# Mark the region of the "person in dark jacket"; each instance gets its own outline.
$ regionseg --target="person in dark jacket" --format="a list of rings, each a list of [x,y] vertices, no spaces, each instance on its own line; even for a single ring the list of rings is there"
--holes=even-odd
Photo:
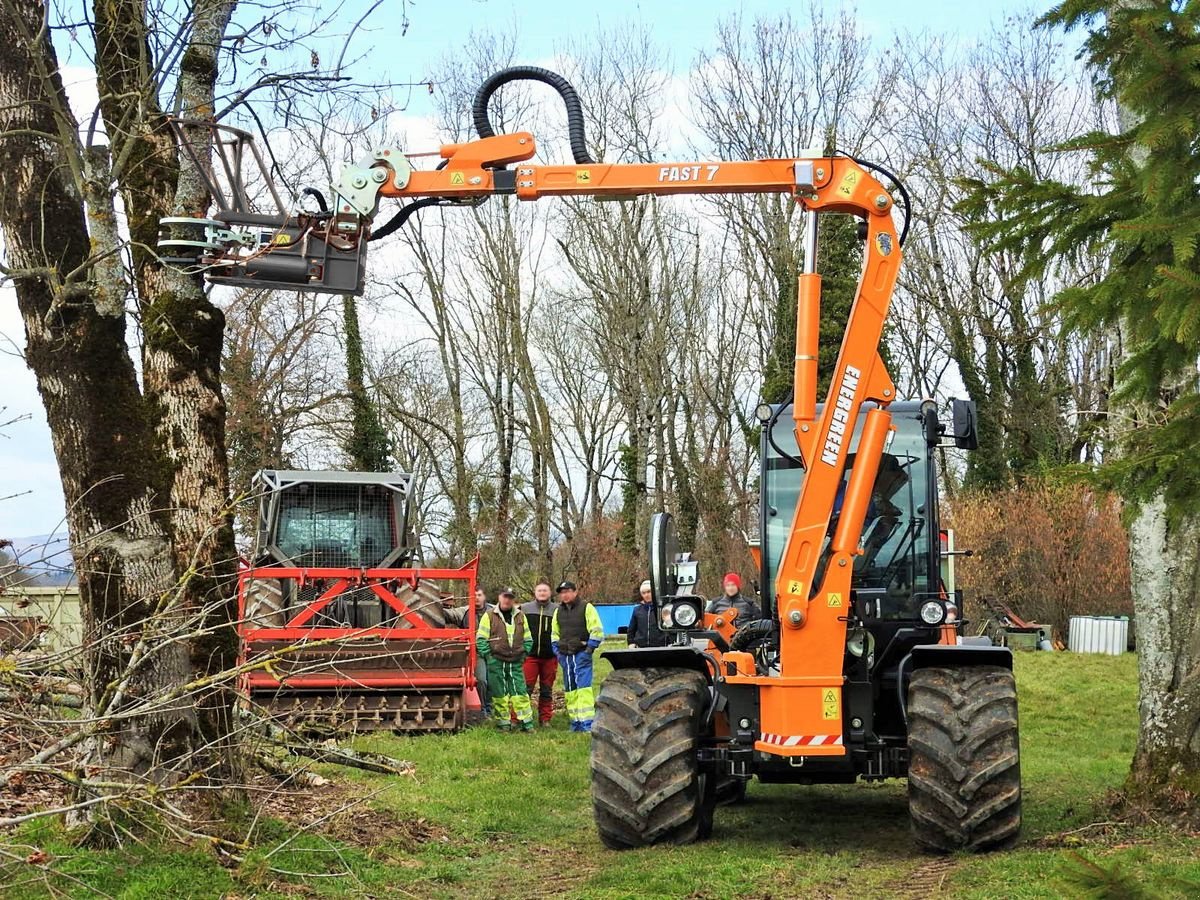
[[[604,639],[603,626],[598,612],[592,604],[578,598],[576,584],[565,580],[556,590],[559,602],[552,626],[552,644],[563,672],[563,682],[566,705],[571,732],[590,732],[595,713],[592,655]]]
[[[731,608],[739,610],[736,622],[739,627],[748,623],[762,618],[762,614],[754,600],[741,595],[742,578],[735,572],[728,572],[723,578],[723,595],[710,601],[706,611],[710,613],[719,614]]]
[[[627,631],[627,642],[630,647],[653,647],[665,645],[666,641],[661,631],[653,600],[650,580],[642,581],[640,589],[640,603],[634,608]]]
[[[552,644],[552,635],[554,615],[558,608],[558,603],[554,601],[550,583],[543,579],[534,586],[534,599],[521,606],[532,641],[531,649],[524,662],[524,676],[529,694],[534,697],[534,688],[540,680],[540,686],[537,696],[538,714],[541,727],[549,726],[553,713],[553,687],[558,671],[558,662]]]

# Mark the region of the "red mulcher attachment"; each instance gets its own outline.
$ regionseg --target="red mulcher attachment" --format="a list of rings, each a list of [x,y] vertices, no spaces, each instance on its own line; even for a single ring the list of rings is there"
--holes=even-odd
[[[412,565],[416,548],[406,526],[411,475],[331,472],[289,472],[266,470],[255,477],[262,493],[258,561],[239,575],[239,614],[243,662],[263,664],[243,677],[243,691],[250,704],[279,723],[298,730],[335,733],[382,729],[406,733],[455,730],[463,725],[469,708],[477,709],[474,636],[477,623],[472,600],[477,580],[478,559],[456,569]]]

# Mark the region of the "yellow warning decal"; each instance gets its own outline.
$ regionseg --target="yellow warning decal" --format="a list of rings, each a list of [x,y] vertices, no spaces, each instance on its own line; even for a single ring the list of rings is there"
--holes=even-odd
[[[853,169],[845,173],[837,189],[837,193],[845,197],[850,197],[853,193],[855,187],[861,174]]]
[[[452,172],[450,175],[450,185],[465,185],[465,175],[461,172]]]
[[[292,240],[291,236],[286,233],[277,233],[272,239],[272,244],[289,244]]]
[[[591,180],[591,175],[590,170],[581,169],[576,171],[576,180],[578,184],[590,184]]]
[[[803,586],[801,582],[793,580],[794,581],[789,581],[787,593],[790,595],[800,595],[802,591]]]
[[[827,720],[840,718],[840,703],[838,692],[834,689],[826,689],[823,693],[822,700],[823,714],[823,718]]]
[[[841,593],[829,593],[827,604],[831,608],[842,608],[842,597]]]

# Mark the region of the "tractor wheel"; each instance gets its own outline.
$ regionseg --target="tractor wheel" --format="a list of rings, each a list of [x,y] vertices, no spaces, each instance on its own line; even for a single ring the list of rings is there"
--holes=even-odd
[[[708,696],[706,680],[698,671],[672,668],[618,669],[605,678],[596,703],[597,711],[592,730],[591,778],[594,813],[602,843],[615,850],[663,843],[686,844],[710,834],[716,790],[698,770],[696,753],[697,739]]]
[[[908,790],[911,825],[915,841],[924,848],[935,852],[978,851],[1003,848],[1015,842],[1021,826],[1021,793],[1016,686],[1012,672],[999,666],[919,669],[912,675],[907,713],[909,753]]]
[[[407,584],[401,585],[395,592],[395,596],[404,603],[413,612],[422,618],[430,628],[446,628],[445,612],[437,583],[426,580],[420,580],[415,591]],[[394,627],[405,628],[413,627],[409,622],[389,610],[388,614],[394,616],[390,623]]]

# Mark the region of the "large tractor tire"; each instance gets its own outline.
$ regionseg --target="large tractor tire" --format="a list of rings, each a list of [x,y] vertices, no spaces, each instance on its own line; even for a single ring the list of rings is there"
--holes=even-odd
[[[980,851],[1005,848],[1016,842],[1021,824],[1021,792],[1017,696],[1013,673],[999,666],[925,668],[914,672],[909,688],[908,717],[909,770],[908,775],[909,811],[914,838],[921,847],[935,852]]]
[[[420,580],[415,590],[408,584],[402,584],[395,591],[395,596],[413,612],[422,618],[430,628],[446,628],[446,617],[438,585],[430,580]],[[391,617],[389,624],[399,628],[412,628],[410,621],[387,610],[385,614]]]
[[[594,813],[601,841],[611,849],[625,849],[665,843],[684,844],[710,836],[716,787],[698,769],[696,749],[709,691],[704,676],[696,671],[675,668],[619,669],[605,679],[597,699],[591,750],[591,780]]]

